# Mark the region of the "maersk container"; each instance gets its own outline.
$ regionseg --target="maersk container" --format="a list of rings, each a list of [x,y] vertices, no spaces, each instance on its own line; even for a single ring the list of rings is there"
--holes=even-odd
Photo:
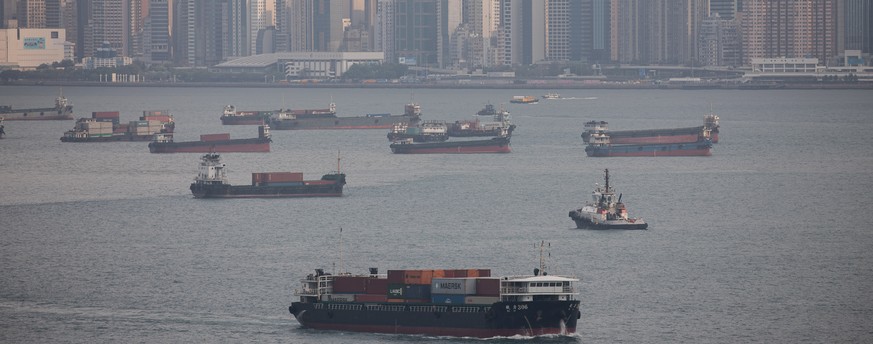
[[[431,285],[431,292],[437,294],[470,295],[476,294],[476,278],[433,278]]]
[[[464,304],[466,295],[448,294],[432,294],[431,299],[431,303],[442,304]]]

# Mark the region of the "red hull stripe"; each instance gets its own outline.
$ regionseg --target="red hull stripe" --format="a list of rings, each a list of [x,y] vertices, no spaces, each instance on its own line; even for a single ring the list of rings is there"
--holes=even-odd
[[[517,335],[528,336],[533,336],[555,334],[570,334],[575,333],[575,328],[566,328],[566,332],[562,333],[560,328],[536,328],[533,333],[525,329],[505,329],[471,328],[431,327],[421,327],[378,325],[363,325],[347,324],[325,323],[311,323],[307,322],[304,326],[322,330],[335,330],[374,333],[415,334],[438,336],[471,337],[483,338],[498,337],[508,337]]]
[[[399,149],[394,153],[401,154],[438,154],[442,153],[455,154],[488,153],[511,153],[511,148],[507,145],[502,146],[490,146],[468,147],[457,147],[435,148],[421,148],[407,149]]]
[[[203,198],[276,198],[299,197],[340,197],[343,195],[340,193],[323,193],[319,194],[261,194],[239,195],[211,195]]]
[[[223,119],[222,124],[225,125],[263,125],[264,121],[262,120],[244,120],[230,121],[232,120],[224,121]]]
[[[3,117],[7,121],[19,121],[17,120],[26,121],[51,120],[70,120],[74,119],[73,116],[60,116],[56,115],[40,116],[15,117],[4,117],[5,114],[0,113],[0,117]]]
[[[320,127],[316,126],[310,127],[283,127],[279,126],[270,128],[277,130],[317,130],[340,129],[389,129],[393,127],[393,124],[389,124],[385,125],[366,125],[344,126],[330,126]]]
[[[699,140],[698,134],[694,134],[692,135],[680,135],[662,136],[640,137],[622,137],[610,138],[610,142],[613,144],[656,144],[679,143],[693,143]]]
[[[270,147],[269,143],[261,143],[257,144],[227,145],[208,145],[184,147],[159,147],[152,150],[152,153],[220,153],[249,152],[270,152]]]
[[[606,157],[650,157],[657,156],[655,157],[670,156],[711,156],[711,152],[710,149],[699,149],[695,150],[680,150],[664,151],[642,152],[635,152],[625,153],[613,152],[609,153]],[[603,157],[601,156],[593,156],[596,157]]]

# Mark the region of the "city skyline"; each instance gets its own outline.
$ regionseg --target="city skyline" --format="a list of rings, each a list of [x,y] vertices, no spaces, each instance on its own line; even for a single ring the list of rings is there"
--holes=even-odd
[[[75,45],[75,60],[93,56],[105,41],[118,55],[150,63],[170,63],[178,66],[207,67],[242,57],[271,52],[384,52],[385,62],[453,69],[476,69],[558,62],[569,62],[727,66],[750,65],[755,58],[816,58],[826,65],[842,63],[845,50],[860,51],[867,65],[873,44],[870,21],[873,16],[873,5],[863,0],[448,0],[28,0],[3,0],[0,10],[2,28],[56,28],[66,30],[66,41]]]

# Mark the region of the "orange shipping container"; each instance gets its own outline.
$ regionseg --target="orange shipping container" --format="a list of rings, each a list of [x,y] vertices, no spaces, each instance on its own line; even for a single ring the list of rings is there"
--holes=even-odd
[[[119,118],[119,112],[117,111],[102,111],[98,112],[92,112],[92,118]]]
[[[266,172],[262,174],[262,182],[296,182],[303,181],[303,172]]]

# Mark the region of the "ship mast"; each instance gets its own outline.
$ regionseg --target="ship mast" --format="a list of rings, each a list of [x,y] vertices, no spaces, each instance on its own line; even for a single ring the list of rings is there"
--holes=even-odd
[[[338,148],[337,161],[337,173],[339,174],[341,172],[340,167],[340,162],[341,158],[340,155],[340,151]]]
[[[608,169],[605,169],[605,190],[607,193],[610,192],[609,183],[609,174]]]

